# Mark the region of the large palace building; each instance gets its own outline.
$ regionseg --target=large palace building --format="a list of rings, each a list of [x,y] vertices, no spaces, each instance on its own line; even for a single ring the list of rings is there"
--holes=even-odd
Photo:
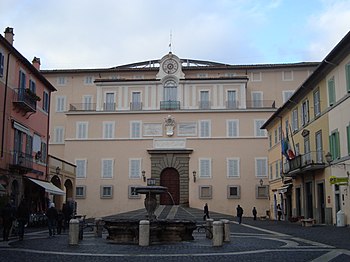
[[[250,216],[254,206],[258,211],[258,216],[264,216],[272,207],[269,200],[269,170],[268,157],[269,139],[267,133],[261,127],[271,116],[293,93],[317,67],[318,63],[242,65],[233,65],[179,58],[170,52],[161,59],[103,69],[45,70],[41,71],[57,90],[52,96],[51,107],[50,143],[49,148],[50,154],[76,164],[76,198],[78,205],[78,213],[85,214],[89,217],[103,216],[143,208],[143,197],[134,193],[133,187],[150,183],[167,187],[169,192],[160,196],[160,205],[172,204],[200,208],[207,202],[210,210],[234,215],[238,203],[244,208],[244,214]],[[277,162],[278,168],[282,170],[282,163]]]

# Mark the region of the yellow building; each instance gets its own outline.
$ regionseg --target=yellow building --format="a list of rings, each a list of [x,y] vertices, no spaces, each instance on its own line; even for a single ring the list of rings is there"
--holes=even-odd
[[[210,210],[235,215],[236,206],[240,204],[245,209],[244,216],[252,216],[253,206],[258,209],[258,216],[264,216],[269,209],[267,156],[268,140],[266,133],[260,127],[290,96],[294,91],[313,71],[319,63],[303,63],[271,65],[231,65],[180,58],[170,52],[161,59],[103,69],[43,70],[43,74],[57,89],[52,98],[50,140],[49,153],[77,165],[76,196],[78,204],[78,212],[92,217],[108,215],[143,208],[143,198],[134,194],[133,187],[146,184],[149,178],[155,179],[156,184],[168,187],[174,201],[165,194],[160,197],[160,205],[172,204],[202,208],[207,202]]]
[[[313,73],[296,91],[285,104],[276,111],[262,127],[267,129],[270,140],[269,154],[270,186],[270,209],[273,213],[272,216],[276,218],[276,208],[279,203],[282,207],[285,217],[293,221],[301,217],[314,219],[319,224],[333,224],[336,220],[336,213],[341,209],[349,216],[348,184],[344,182],[348,176],[349,169],[350,135],[349,118],[350,66],[350,34],[347,34],[343,39],[328,55],[320,64]],[[332,175],[336,177],[342,177],[342,185],[329,183]]]

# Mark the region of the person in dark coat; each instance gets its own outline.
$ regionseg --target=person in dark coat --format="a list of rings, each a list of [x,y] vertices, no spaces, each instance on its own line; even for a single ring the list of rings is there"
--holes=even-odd
[[[57,223],[57,234],[60,235],[62,231],[62,228],[64,228],[64,216],[62,211],[60,210],[58,210]]]
[[[63,214],[64,218],[64,225],[63,230],[68,229],[69,227],[69,222],[72,217],[72,213],[71,211],[68,203],[64,203],[62,209]]]
[[[280,204],[278,204],[277,207],[278,221],[282,220],[281,219],[282,214],[282,210]]]
[[[257,211],[255,207],[254,206],[252,212],[253,215],[253,219],[256,220],[257,216]]]
[[[19,205],[17,211],[18,230],[19,239],[22,240],[23,240],[24,235],[24,231],[25,225],[29,222],[29,218],[30,214],[28,206],[25,199],[22,199],[22,200]]]
[[[207,217],[209,220],[210,216],[209,218],[209,211],[207,202],[204,206],[204,213],[203,220],[206,220]]]
[[[7,241],[9,240],[9,236],[13,221],[15,220],[16,211],[14,205],[13,207],[9,201],[2,210],[1,214],[3,226],[3,241]]]
[[[48,222],[49,236],[52,236],[56,234],[57,222],[58,217],[58,213],[54,203],[51,203],[49,208],[46,213],[47,219],[48,217]]]
[[[243,210],[241,206],[239,204],[236,209],[237,212],[238,222],[240,225],[242,221]]]

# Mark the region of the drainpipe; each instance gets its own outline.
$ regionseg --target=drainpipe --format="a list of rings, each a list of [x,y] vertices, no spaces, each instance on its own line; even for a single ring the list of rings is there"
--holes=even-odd
[[[49,98],[48,105],[48,109],[47,126],[47,136],[46,143],[47,141],[46,152],[46,158],[47,156],[46,163],[46,181],[48,181],[49,167],[49,162],[48,164],[49,156],[49,138],[50,122],[50,112],[51,96],[51,90],[49,93],[48,100]]]
[[[11,52],[9,52],[7,56],[6,74],[5,85],[4,96],[3,113],[2,129],[1,146],[1,159],[4,155],[4,149],[5,131],[6,113],[7,92],[8,86],[8,85],[9,65]]]

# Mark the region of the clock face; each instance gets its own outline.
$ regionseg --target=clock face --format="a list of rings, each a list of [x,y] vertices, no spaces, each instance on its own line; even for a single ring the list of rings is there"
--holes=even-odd
[[[163,64],[163,69],[166,73],[171,74],[175,73],[178,69],[178,63],[173,59],[170,59],[166,60]]]

